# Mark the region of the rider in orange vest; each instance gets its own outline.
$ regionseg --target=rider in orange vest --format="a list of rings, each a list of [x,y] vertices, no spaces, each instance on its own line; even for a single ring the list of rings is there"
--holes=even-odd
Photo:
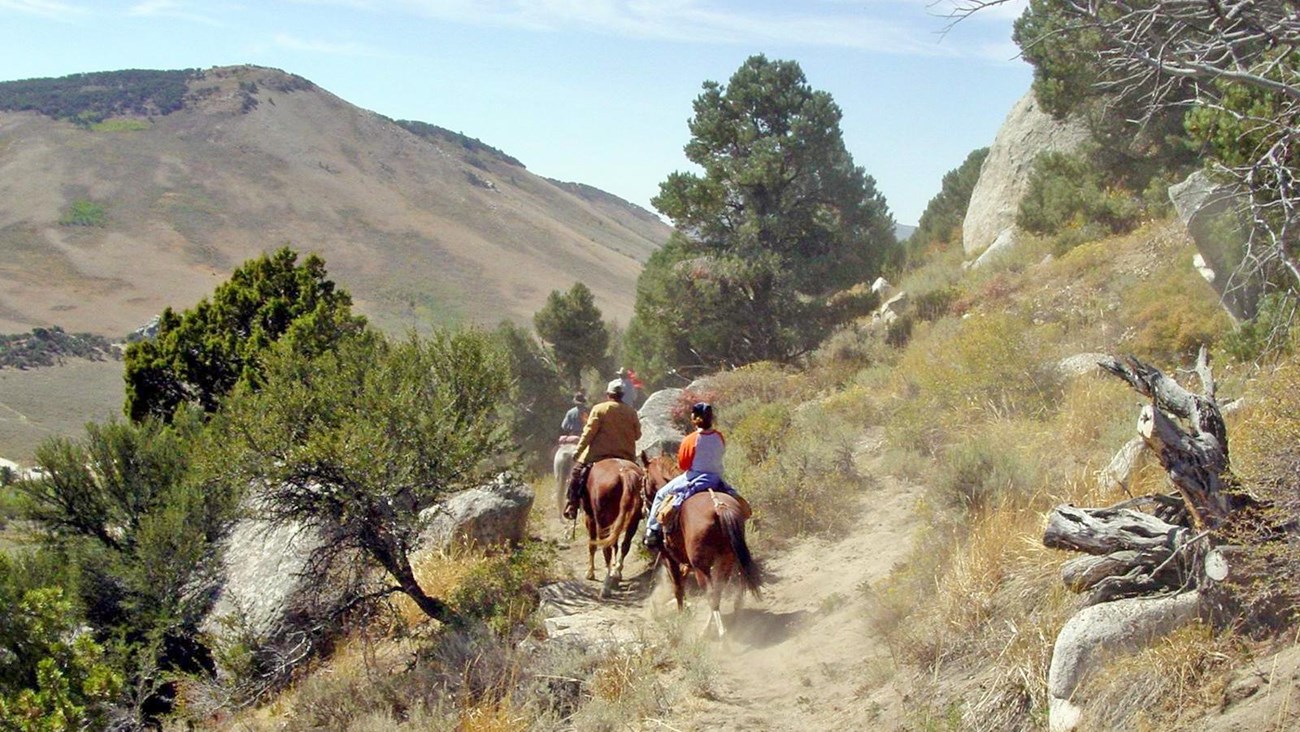
[[[659,522],[659,510],[664,501],[707,489],[723,490],[729,493],[734,493],[722,480],[725,449],[725,439],[721,433],[713,428],[714,420],[714,409],[709,403],[700,402],[693,405],[691,411],[691,422],[698,429],[685,437],[678,450],[678,465],[684,472],[671,480],[656,493],[649,515],[644,543],[650,550],[657,550],[662,544],[662,528]]]

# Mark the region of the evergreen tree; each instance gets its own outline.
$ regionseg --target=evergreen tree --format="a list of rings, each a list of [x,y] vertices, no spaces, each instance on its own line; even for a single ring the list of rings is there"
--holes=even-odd
[[[828,93],[810,88],[797,62],[771,61],[760,55],[747,60],[725,86],[709,81],[695,103],[686,156],[703,169],[703,174],[676,172],[663,182],[653,205],[676,225],[675,239],[651,258],[638,284],[638,300],[629,332],[630,357],[653,372],[652,364],[737,364],[766,359],[789,360],[813,348],[845,313],[843,297],[833,306],[831,295],[873,278],[897,252],[892,218],[872,179],[856,166],[844,145],[839,125],[841,113]]]
[[[201,414],[184,408],[169,426],[152,419],[137,423],[87,424],[85,439],[50,438],[36,450],[40,476],[19,485],[28,502],[27,515],[42,531],[49,545],[75,570],[86,618],[100,638],[117,639],[115,658],[129,677],[127,707],[136,715],[144,715],[145,701],[170,696],[165,688],[172,680],[160,669],[198,671],[207,662],[197,640],[199,624],[214,599],[209,589],[220,558],[217,544],[232,518],[242,486],[222,487],[197,480],[193,467],[202,428]]]
[[[150,416],[169,421],[180,404],[190,403],[209,413],[216,411],[222,397],[240,383],[257,383],[260,355],[274,342],[283,338],[306,355],[327,351],[340,336],[364,328],[364,318],[351,314],[351,296],[327,278],[324,261],[314,254],[298,265],[298,254],[287,247],[242,264],[214,293],[211,300],[203,299],[192,309],[177,315],[170,307],[162,313],[156,338],[133,343],[125,352],[126,414],[137,423]]]
[[[916,259],[931,248],[942,248],[959,241],[962,226],[973,190],[978,180],[981,167],[989,151],[987,147],[972,151],[959,167],[946,173],[942,180],[940,192],[930,200],[921,216],[916,230],[905,244],[910,259]]]
[[[595,306],[593,294],[584,283],[577,282],[565,294],[556,290],[551,292],[545,305],[534,316],[534,325],[539,336],[551,346],[560,373],[571,388],[577,388],[581,383],[581,374],[584,368],[595,368],[603,371],[605,355],[609,345],[609,333],[602,319],[601,311]]]
[[[542,347],[530,331],[508,321],[503,321],[492,335],[499,345],[509,366],[511,384],[504,409],[514,441],[521,449],[528,464],[540,471],[548,471],[563,413],[571,406],[572,388],[566,385]]]

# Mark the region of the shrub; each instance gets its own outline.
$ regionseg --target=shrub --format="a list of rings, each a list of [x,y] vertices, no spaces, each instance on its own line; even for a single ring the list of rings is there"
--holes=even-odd
[[[85,199],[78,199],[72,203],[59,220],[59,224],[67,226],[102,227],[106,225],[107,217],[105,207],[101,204]]]
[[[919,319],[926,321],[933,321],[949,315],[954,304],[961,295],[961,290],[954,286],[947,286],[917,294],[913,301],[914,312]]]
[[[1015,316],[1004,314],[988,314],[966,320],[936,323],[936,328],[929,330],[926,344],[912,346],[899,362],[898,374],[918,394],[914,401],[925,413],[925,418],[952,418],[967,424],[1004,417],[1042,415],[1052,410],[1059,394],[1060,378],[1046,349],[1049,334],[1042,328],[1034,330]],[[944,353],[943,358],[934,358],[931,353]]]
[[[6,609],[6,619],[0,626],[0,642],[7,652],[0,669],[0,728],[22,732],[45,732],[49,730],[105,728],[110,707],[123,685],[123,677],[106,659],[103,647],[94,641],[90,633],[81,630],[82,618],[62,587],[41,587],[23,590],[22,568],[14,567],[0,555],[0,596]],[[56,579],[47,575],[46,581]]]
[[[1252,361],[1271,354],[1284,355],[1291,351],[1291,326],[1296,314],[1296,299],[1291,293],[1275,292],[1262,297],[1255,318],[1238,325],[1236,330],[1224,336],[1220,344],[1222,349],[1232,358],[1240,362]]]
[[[480,619],[499,635],[508,635],[511,630],[525,622],[537,606],[539,600],[538,589],[549,578],[556,555],[554,546],[541,542],[527,542],[516,550],[488,557],[468,572],[450,598],[450,604],[463,616]]]
[[[888,324],[885,335],[885,342],[893,348],[898,349],[905,347],[910,340],[914,326],[914,319],[912,315],[908,314],[896,318]]]
[[[859,473],[855,464],[850,433],[834,423],[820,407],[810,405],[799,411],[785,432],[761,448],[767,452],[760,462],[748,462],[741,450],[727,451],[727,476],[749,500],[755,511],[756,524],[767,535],[786,538],[812,534],[835,535],[849,528],[855,518],[856,492],[866,487],[866,478]],[[773,411],[755,419],[766,423],[763,431],[771,433],[780,419],[780,412]]]
[[[1055,234],[1071,227],[1082,229],[1089,223],[1099,224],[1108,233],[1122,233],[1137,227],[1143,213],[1139,201],[1127,191],[1110,185],[1104,180],[1102,172],[1084,156],[1055,152],[1043,153],[1035,160],[1028,187],[1017,214],[1017,225],[1035,234]]]
[[[789,405],[779,402],[762,404],[744,413],[742,418],[736,420],[728,433],[730,439],[729,452],[736,452],[748,463],[759,463],[780,450],[780,446],[792,423],[792,414]]]
[[[1209,285],[1185,262],[1180,262],[1148,278],[1131,289],[1131,296],[1124,300],[1118,312],[1119,317],[1130,329],[1125,348],[1136,355],[1159,364],[1180,365],[1193,362],[1202,345],[1212,346],[1230,330],[1233,322],[1214,297],[1209,297]],[[1198,292],[1208,296],[1191,296]]]
[[[957,443],[944,451],[934,486],[940,505],[957,509],[964,516],[979,515],[1005,504],[1020,505],[1031,491],[1035,476],[1031,468],[1023,463],[1017,450],[999,436],[983,435]]]

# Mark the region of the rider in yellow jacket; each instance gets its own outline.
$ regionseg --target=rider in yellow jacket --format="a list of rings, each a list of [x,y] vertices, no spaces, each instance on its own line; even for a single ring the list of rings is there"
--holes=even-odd
[[[642,436],[639,418],[637,411],[622,401],[624,387],[619,379],[608,383],[606,395],[607,400],[593,407],[588,417],[576,449],[575,465],[568,489],[567,500],[563,515],[569,519],[575,518],[591,465],[601,460],[609,458],[619,458],[635,461],[636,441]]]

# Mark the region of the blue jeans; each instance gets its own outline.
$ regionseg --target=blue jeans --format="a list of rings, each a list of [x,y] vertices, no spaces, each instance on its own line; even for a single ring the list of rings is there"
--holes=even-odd
[[[724,485],[719,475],[700,471],[688,471],[673,478],[657,492],[652,503],[646,529],[648,534],[660,531],[662,527],[658,520],[659,510],[665,500],[691,495],[697,492],[711,488],[718,489]]]

